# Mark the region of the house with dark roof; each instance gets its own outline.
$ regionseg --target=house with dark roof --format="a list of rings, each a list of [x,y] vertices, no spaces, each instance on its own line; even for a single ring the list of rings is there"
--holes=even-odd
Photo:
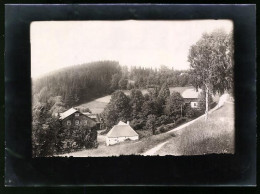
[[[182,95],[182,96],[184,100],[185,104],[190,104],[190,107],[193,108],[198,108],[198,101],[199,95],[202,90],[200,88],[197,92],[196,89],[192,88],[190,88],[185,90],[184,90],[181,95]]]
[[[138,140],[139,138],[139,136],[135,131],[129,124],[129,122],[125,123],[121,121],[116,125],[107,133],[106,138],[106,144],[107,146],[116,144],[120,142],[122,142],[128,140]]]
[[[74,127],[72,126],[77,126],[81,125],[81,124],[92,128],[92,127],[96,126],[97,122],[93,119],[82,113],[78,110],[74,108],[70,108],[70,109],[62,113],[60,113],[60,117],[59,118],[64,126],[67,128]]]

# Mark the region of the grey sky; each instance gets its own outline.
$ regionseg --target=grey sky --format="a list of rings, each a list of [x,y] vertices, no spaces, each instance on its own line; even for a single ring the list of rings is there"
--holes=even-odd
[[[201,20],[179,21],[139,21],[129,20],[127,21],[57,21],[35,22],[31,23],[31,73],[32,77],[37,77],[49,72],[68,66],[75,65],[98,60],[118,60],[120,64],[129,66],[160,67],[160,65],[166,65],[175,69],[186,69],[190,67],[187,61],[187,57],[190,46],[198,41],[204,32],[211,32],[218,28],[223,28],[228,34],[233,28],[233,23],[229,20]]]

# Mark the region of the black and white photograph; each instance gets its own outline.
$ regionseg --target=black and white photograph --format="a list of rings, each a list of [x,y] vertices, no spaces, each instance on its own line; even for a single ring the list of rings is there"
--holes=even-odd
[[[229,186],[256,187],[256,115],[256,5],[218,4],[64,4],[7,4],[3,6],[5,15],[3,32],[4,48],[2,55],[4,66],[3,81],[4,103],[0,112],[1,120],[0,124],[5,128],[1,134],[5,156],[3,159],[5,187],[64,187],[64,193],[69,192],[68,187],[86,187],[83,193],[89,193],[91,187],[107,187],[114,187],[151,186],[152,191],[155,187],[190,187],[190,191],[194,193],[194,187]]]
[[[117,21],[48,21],[32,22],[30,26],[31,60],[32,94],[32,157],[104,157],[126,155],[155,156],[163,156],[167,155],[180,156],[215,154],[235,154],[234,102],[233,87],[234,59],[233,22],[229,20],[207,20],[139,21],[135,20]]]

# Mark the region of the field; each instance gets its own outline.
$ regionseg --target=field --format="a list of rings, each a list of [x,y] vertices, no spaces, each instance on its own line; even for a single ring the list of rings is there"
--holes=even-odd
[[[100,114],[104,109],[109,102],[111,98],[111,95],[107,95],[107,96],[102,97],[86,103],[82,104],[76,107],[81,108],[89,108],[92,112],[92,113],[96,114]],[[189,86],[187,87],[173,87],[169,88],[171,94],[174,91],[181,93],[186,89],[191,88],[193,87]],[[127,90],[122,91],[127,95],[129,95],[131,91]],[[147,89],[142,89],[144,90],[141,90],[143,94],[146,94],[148,92]]]
[[[209,115],[208,121],[206,123],[203,117],[186,127],[178,131],[172,131],[172,132],[155,135],[149,135],[137,141],[125,142],[107,147],[104,142],[105,136],[97,136],[100,143],[99,147],[96,149],[91,149],[62,155],[62,156],[85,157],[89,156],[93,157],[106,156],[133,155],[140,155],[160,144],[166,142],[154,155],[200,155],[214,153],[234,153],[234,106],[231,102],[226,102],[223,107],[218,109]],[[137,131],[141,135],[145,132]]]

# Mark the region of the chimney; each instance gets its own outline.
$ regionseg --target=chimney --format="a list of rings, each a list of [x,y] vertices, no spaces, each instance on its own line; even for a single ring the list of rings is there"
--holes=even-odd
[[[130,125],[129,121],[127,121],[127,125]]]

